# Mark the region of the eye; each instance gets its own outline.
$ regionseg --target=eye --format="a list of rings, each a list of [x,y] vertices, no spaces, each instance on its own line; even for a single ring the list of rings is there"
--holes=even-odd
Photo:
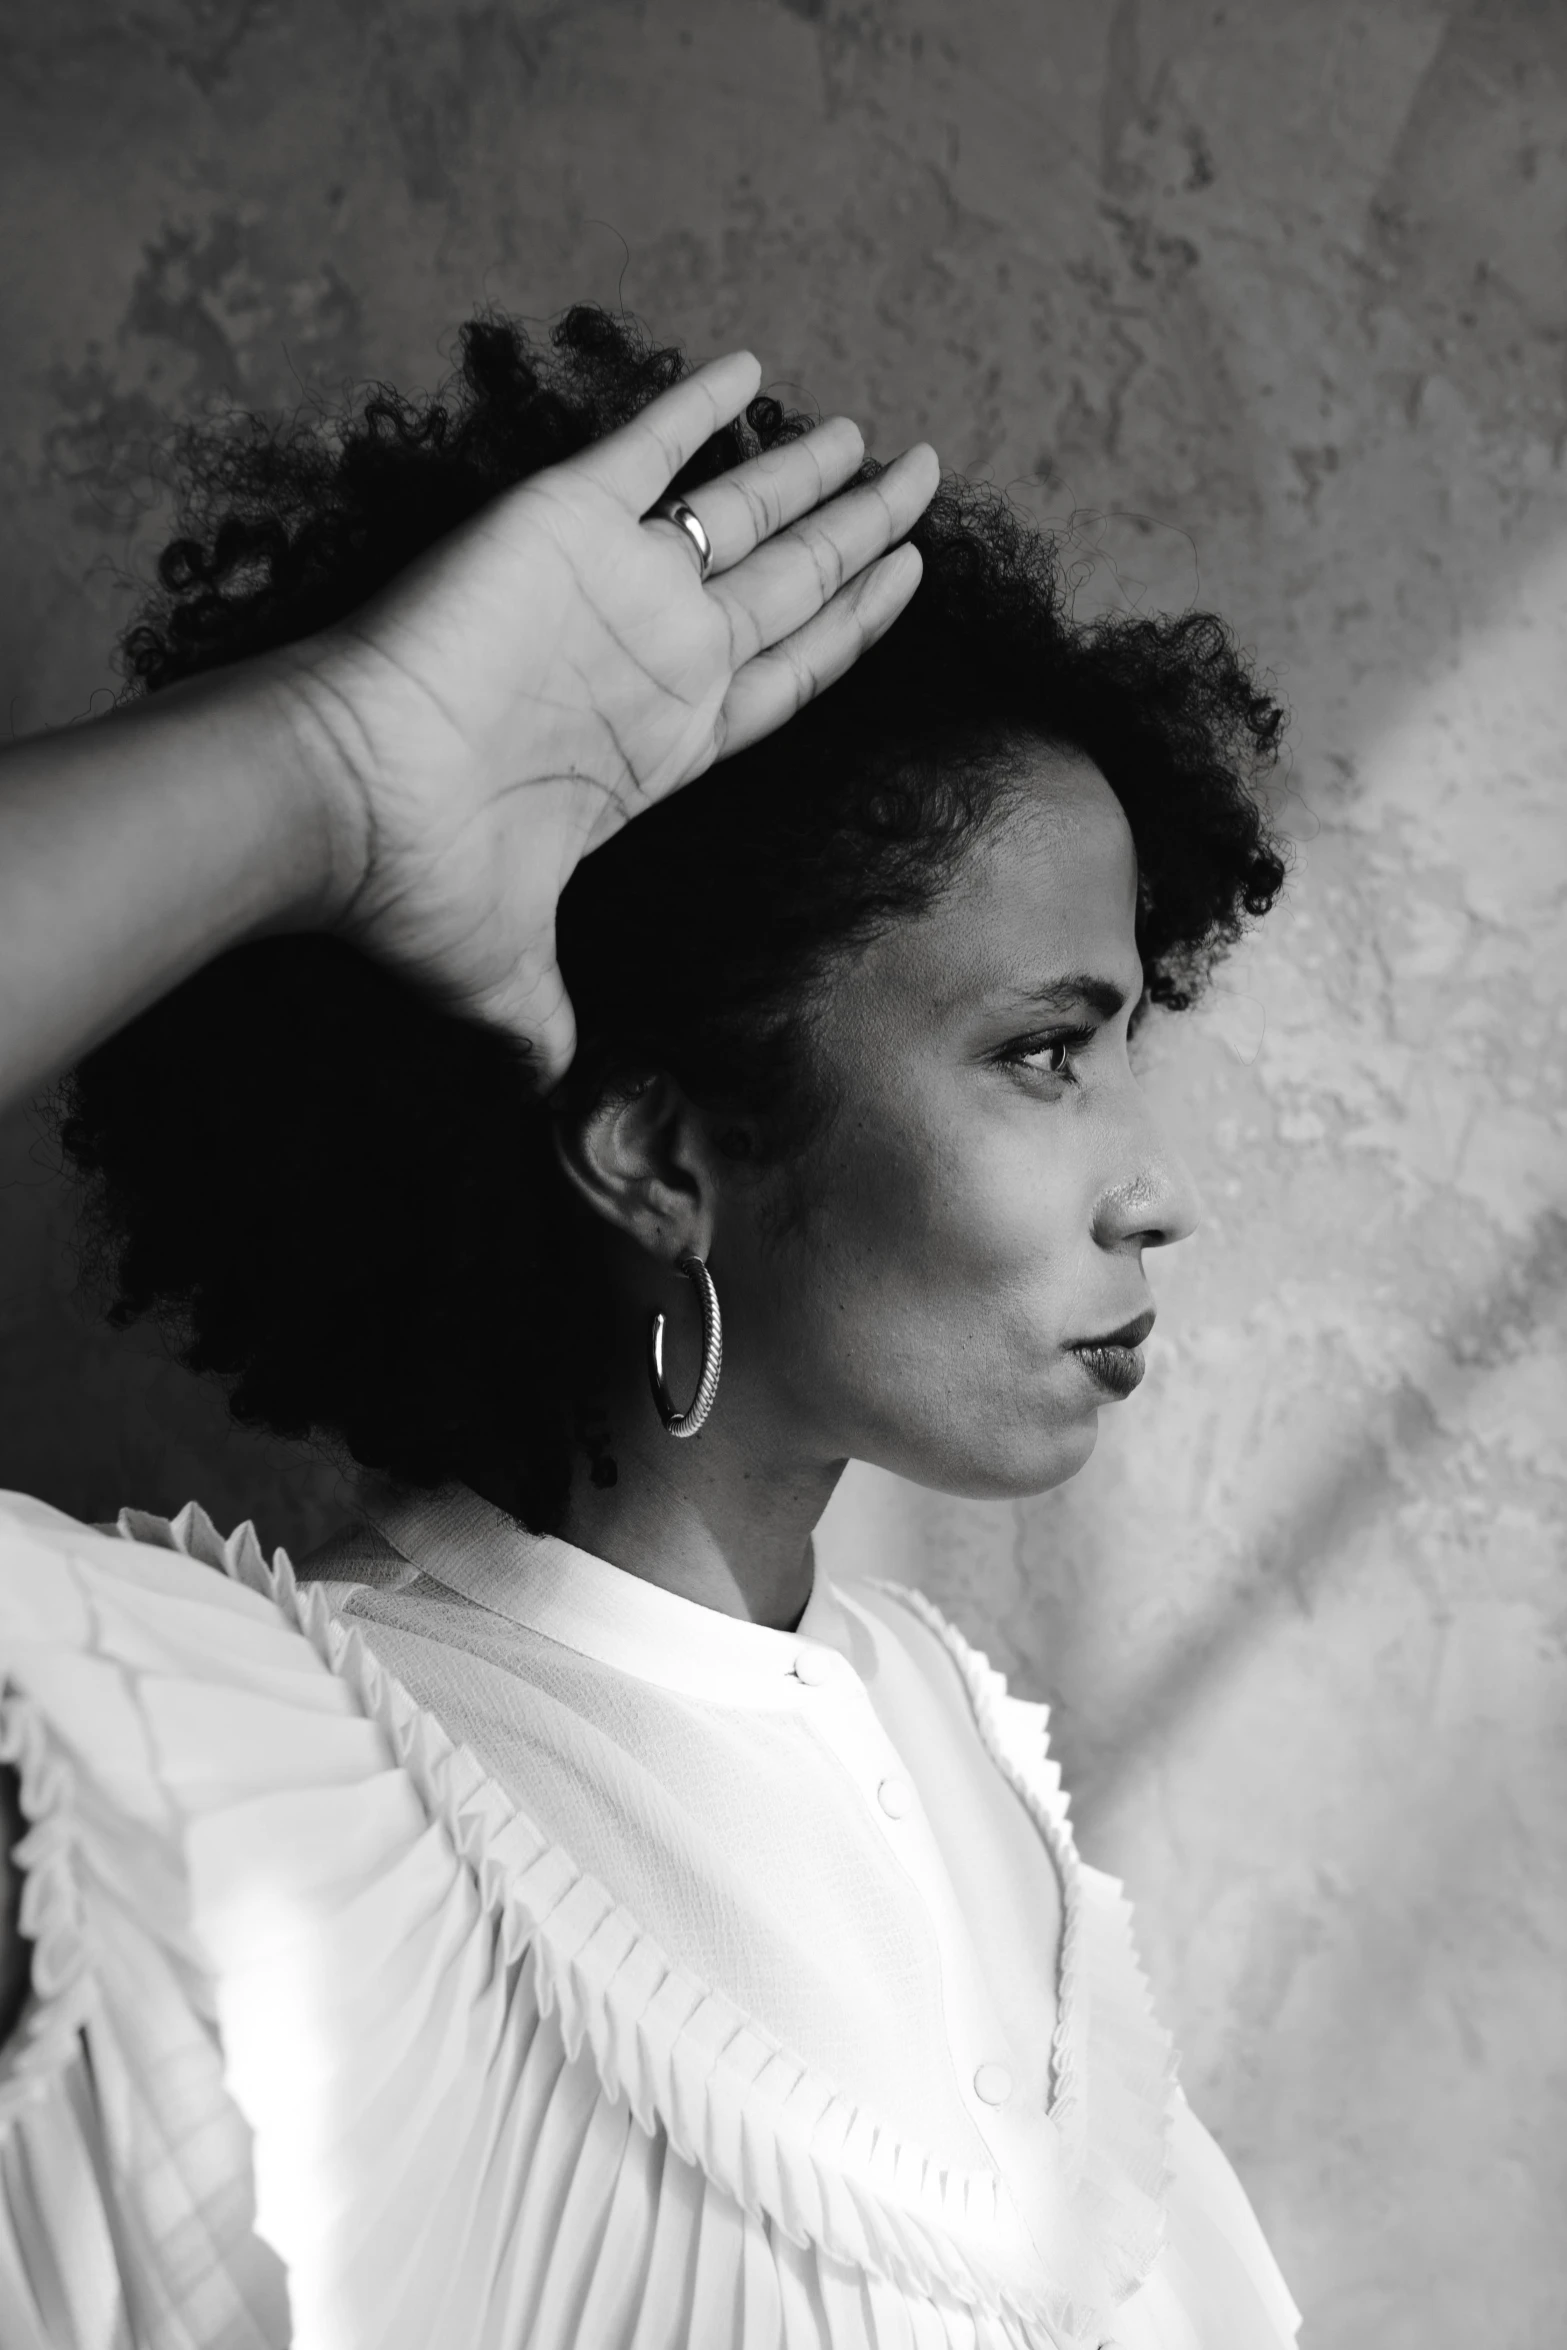
[[[1008,1064],[1060,1081],[1076,1082],[1076,1058],[1091,1044],[1095,1033],[1094,1029],[1080,1027],[1022,1041],[1007,1051],[1004,1058]]]

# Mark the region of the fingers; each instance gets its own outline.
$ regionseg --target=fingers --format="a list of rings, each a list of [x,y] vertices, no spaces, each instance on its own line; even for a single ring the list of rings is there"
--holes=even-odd
[[[629,512],[640,516],[667,488],[669,483],[713,433],[736,419],[756,394],[762,373],[754,355],[739,351],[708,363],[651,402],[628,424],[594,444],[573,461],[621,501]]]
[[[940,470],[933,450],[922,444],[905,453],[874,481],[839,495],[759,546],[709,589],[729,615],[735,669],[803,627],[855,576],[880,557],[913,526],[935,491]]]
[[[720,717],[721,741],[715,757],[729,757],[783,725],[807,702],[841,676],[889,628],[911,599],[921,577],[922,561],[915,547],[901,546],[862,572],[792,634],[748,662],[734,677]]]
[[[764,453],[711,482],[683,494],[707,531],[713,550],[712,574],[717,575],[739,562],[761,542],[802,517],[843,487],[858,467],[864,455],[864,438],[850,418],[830,418],[800,439]]]

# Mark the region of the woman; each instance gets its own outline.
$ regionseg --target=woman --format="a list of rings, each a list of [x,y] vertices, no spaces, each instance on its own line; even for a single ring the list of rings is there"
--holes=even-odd
[[[418,567],[459,565],[476,608],[489,500],[621,429],[679,370],[621,325],[574,312],[546,361],[497,321],[467,330],[461,398],[430,410],[381,399],[339,449],[266,437],[221,445],[129,660],[153,693],[294,645],[310,711],[359,776],[420,775],[417,814],[378,780],[338,936],[261,935],[205,965],[84,1060],[64,1128],[119,1264],[119,1312],[169,1315],[192,1365],[224,1374],[240,1418],[335,1439],[370,1472],[364,1517],[296,1575],[188,1512],[171,1527],[126,1513],[119,1552],[33,1506],[16,1512],[15,1554],[64,1570],[12,1598],[12,1742],[31,1831],[28,1892],[55,1983],[32,1983],[33,2103],[7,2141],[0,2277],[44,2340],[57,2272],[28,2251],[22,2213],[57,2241],[63,2178],[95,2179],[100,2252],[150,2337],[338,2343],[1096,2343],[1256,2350],[1288,2340],[1295,2316],[1235,2180],[1178,2095],[1113,1886],[1076,1860],[1042,1725],[917,1594],[819,1577],[810,1532],[850,1456],[958,1493],[1035,1493],[1082,1465],[1102,1403],[1133,1390],[1150,1321],[1142,1255],[1189,1229],[1191,1206],[1142,1109],[1125,1048],[1144,997],[1178,1006],[1282,877],[1250,786],[1280,723],[1212,620],[1074,627],[1050,550],[985,493],[949,486],[916,531],[925,586],[896,629],[796,721],[624,827],[559,826],[558,980],[544,940],[520,980],[469,922],[489,875],[402,733],[409,709],[475,730],[462,635],[422,627]],[[659,554],[699,560],[820,437],[761,401],[688,466]],[[920,493],[908,467],[851,490],[895,537]],[[361,646],[346,725],[321,681],[320,644]],[[516,1051],[519,1001],[545,1044],[532,1069]],[[388,642],[413,697],[377,697]]]

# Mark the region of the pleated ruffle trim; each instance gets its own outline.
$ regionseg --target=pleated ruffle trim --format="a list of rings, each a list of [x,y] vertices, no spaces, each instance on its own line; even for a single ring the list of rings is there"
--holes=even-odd
[[[378,1727],[430,1820],[439,1823],[468,1870],[503,1967],[524,1969],[540,2015],[554,2018],[569,2058],[587,2050],[606,2098],[625,2100],[636,2122],[790,2242],[888,2278],[903,2290],[999,2318],[1036,2350],[1101,2340],[1110,2309],[1136,2287],[1158,2254],[1173,2066],[1168,2042],[1153,2020],[1118,1886],[1078,1862],[1043,1742],[1043,1709],[1007,1697],[1005,1682],[917,1592],[884,1585],[938,1634],[959,1666],[986,1744],[1049,1840],[1068,1890],[1061,2024],[1054,2056],[1055,2110],[1072,2146],[1070,2208],[1022,2217],[997,2173],[942,2167],[806,2067],[733,2003],[666,1955],[602,1886],[555,1846],[375,1658],[357,1627],[339,1622],[321,1585],[299,1583],[285,1551],[268,1563],[249,1522],[224,1539],[195,1503],[169,1521],[126,1510],[118,1529],[129,1538],[177,1549],[270,1600]],[[1039,2256],[1056,2239],[1077,2278],[1085,2240],[1108,2295],[1061,2287]],[[63,1871],[52,1901],[65,1980],[78,1979],[68,1960]]]
[[[44,2096],[76,2051],[78,2036],[96,2006],[96,1985],[83,1924],[74,1851],[74,1782],[69,1762],[47,1735],[42,1715],[27,1694],[13,1684],[0,1685],[0,1762],[17,1771],[25,1829],[12,1851],[22,1878],[19,1931],[30,1946],[30,1990],[19,2021],[0,2053],[0,2139],[17,2115]]]
[[[945,1646],[965,1685],[980,1737],[1031,1816],[1050,1850],[1062,1885],[1064,1923],[1052,2065],[1051,2117],[1061,2137],[1068,2176],[1084,2234],[1094,2244],[1116,2305],[1141,2285],[1164,2247],[1178,2064],[1172,2040],[1155,2016],[1151,1991],[1136,1953],[1131,1910],[1119,1881],[1082,1864],[1067,1819],[1068,1800],[1047,1746],[1048,1707],[1010,1695],[1005,1677],[917,1589],[879,1579],[873,1586],[917,1616]]]

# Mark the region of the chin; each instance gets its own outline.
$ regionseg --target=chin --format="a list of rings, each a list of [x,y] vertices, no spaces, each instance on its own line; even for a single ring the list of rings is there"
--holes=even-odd
[[[1063,1426],[1018,1428],[1008,1432],[1012,1441],[1001,1447],[996,1444],[997,1431],[987,1431],[990,1441],[965,1453],[952,1448],[940,1459],[927,1455],[921,1466],[897,1461],[884,1464],[909,1480],[934,1490],[969,1499],[1018,1499],[1040,1494],[1067,1482],[1086,1464],[1097,1442],[1098,1416],[1095,1412]]]

